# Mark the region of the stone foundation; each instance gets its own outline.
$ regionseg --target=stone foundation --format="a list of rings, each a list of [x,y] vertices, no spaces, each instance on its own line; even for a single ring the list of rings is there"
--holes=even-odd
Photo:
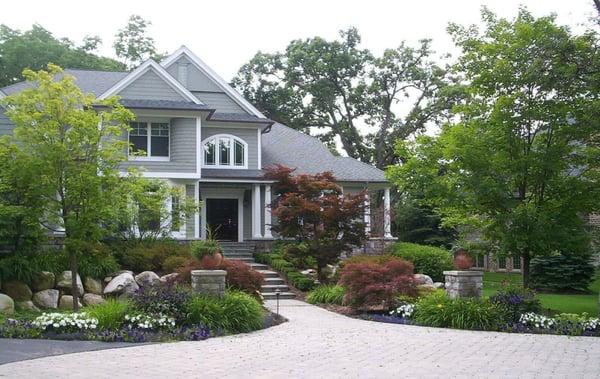
[[[444,271],[445,279],[445,287],[447,295],[452,299],[459,298],[481,298],[483,286],[483,271]]]
[[[194,291],[204,295],[219,297],[223,297],[226,286],[225,282],[226,276],[226,270],[191,270],[191,284]]]

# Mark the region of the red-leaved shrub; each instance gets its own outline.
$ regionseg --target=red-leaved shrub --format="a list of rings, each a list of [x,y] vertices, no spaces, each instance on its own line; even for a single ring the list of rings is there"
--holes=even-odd
[[[339,283],[346,289],[345,302],[355,308],[380,307],[382,306],[388,309],[393,305],[394,297],[398,295],[417,296],[417,287],[413,275],[413,265],[409,262],[399,258],[392,258],[382,262],[373,262],[353,263],[344,265]]]

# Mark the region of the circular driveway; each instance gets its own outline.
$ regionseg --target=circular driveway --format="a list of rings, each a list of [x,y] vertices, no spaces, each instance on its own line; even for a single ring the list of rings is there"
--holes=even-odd
[[[223,378],[227,377],[240,378],[256,377],[267,378],[361,378],[414,377],[555,377],[596,378],[600,376],[600,338],[513,334],[451,330],[379,323],[349,318],[297,301],[282,301],[281,313],[291,321],[281,325],[249,334],[209,339],[205,341],[157,344],[55,356],[0,365],[0,377],[19,378],[110,378],[131,377],[154,378]]]

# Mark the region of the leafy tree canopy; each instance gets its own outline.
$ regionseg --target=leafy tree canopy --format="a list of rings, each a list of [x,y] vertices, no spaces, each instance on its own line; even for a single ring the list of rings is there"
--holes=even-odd
[[[131,15],[126,26],[118,31],[115,37],[115,41],[113,45],[116,54],[119,58],[123,59],[129,68],[134,68],[144,61],[150,58],[160,61],[165,54],[157,54],[154,38],[148,35],[148,28],[152,23],[144,19],[138,15]]]
[[[122,70],[126,68],[124,64],[110,58],[98,56],[92,53],[101,43],[101,39],[96,36],[87,36],[81,46],[77,46],[71,41],[65,38],[58,39],[40,25],[34,24],[30,30],[24,31],[12,29],[5,25],[0,25],[0,87],[24,80],[22,73],[24,69],[39,70],[44,68],[50,63],[70,68],[105,70]]]

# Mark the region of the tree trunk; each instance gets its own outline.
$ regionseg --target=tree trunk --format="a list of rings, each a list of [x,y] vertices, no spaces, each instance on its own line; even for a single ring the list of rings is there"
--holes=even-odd
[[[77,279],[78,271],[78,266],[77,255],[75,250],[72,246],[68,251],[69,257],[71,274],[72,278],[72,287],[73,309],[74,313],[79,311],[79,295]]]
[[[525,288],[529,288],[530,286],[530,255],[528,252],[522,254],[523,261],[522,268],[523,287]]]

